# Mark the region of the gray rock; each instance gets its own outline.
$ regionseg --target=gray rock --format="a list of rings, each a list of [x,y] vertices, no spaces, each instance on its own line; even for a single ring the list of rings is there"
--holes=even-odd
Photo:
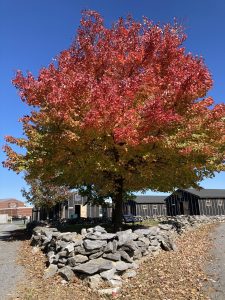
[[[119,252],[117,252],[115,253],[103,254],[103,258],[105,258],[113,261],[117,261],[121,260],[121,256]]]
[[[69,254],[70,253],[75,250],[74,249],[75,244],[73,243],[69,243],[65,248],[66,252],[67,250]]]
[[[130,229],[123,231],[119,231],[116,233],[118,237],[122,235],[127,235],[132,234],[132,230]]]
[[[159,244],[159,240],[151,240],[150,242],[150,246],[154,246],[155,247],[159,246],[160,242]]]
[[[129,264],[126,263],[122,261],[116,261],[118,262],[113,262],[113,266],[115,267],[117,271],[124,271],[128,269],[129,268]]]
[[[63,251],[58,252],[58,256],[61,258],[62,257],[67,257],[67,251],[63,250]]]
[[[136,249],[134,252],[133,259],[135,259],[136,260],[141,258],[142,256],[142,251],[140,249]]]
[[[52,235],[53,238],[58,238],[59,237],[61,233],[59,232],[53,232]]]
[[[85,248],[85,249],[90,250],[100,249],[101,248],[107,245],[107,243],[104,239],[103,241],[101,240],[90,240],[86,239],[88,240],[84,240],[83,244]]]
[[[167,251],[176,250],[176,247],[173,241],[167,237],[163,237],[165,238],[161,241],[161,246],[163,250]]]
[[[88,250],[83,247],[83,246],[79,246],[75,248],[75,254],[89,255],[92,254],[99,252],[100,249]]]
[[[122,250],[119,251],[119,252],[121,256],[121,258],[127,262],[131,263],[133,261],[129,255],[128,254],[128,253]]]
[[[75,257],[68,258],[68,264],[72,267],[76,266],[77,265],[85,262],[88,261],[88,257],[83,255],[78,255],[80,254],[73,256]]]
[[[150,232],[147,236],[150,237],[150,236],[154,236],[158,234],[160,230],[158,226],[154,226],[149,228]]]
[[[47,238],[45,238],[42,243],[42,246],[45,246],[51,242],[51,239]]]
[[[81,246],[83,244],[83,240],[81,239],[75,239],[73,243],[74,243],[74,247]]]
[[[57,261],[60,263],[65,264],[67,263],[67,259],[65,258],[61,258]]]
[[[132,241],[132,231],[130,228],[129,230],[118,232],[117,231],[118,242],[118,246],[121,246],[125,244],[126,242],[131,241]]]
[[[63,267],[62,269],[60,269],[58,273],[59,273],[59,276],[60,274],[62,278],[68,281],[72,281],[70,280],[74,279],[75,276],[73,271],[67,266]]]
[[[151,245],[150,244],[150,240],[148,238],[144,237],[139,237],[139,239],[138,240],[142,242],[147,246]]]
[[[143,256],[146,256],[150,253],[148,252],[150,251],[146,250],[143,252],[142,253]]]
[[[72,257],[75,256],[75,251],[73,251],[69,253],[68,256],[68,257]]]
[[[100,234],[95,234],[100,232],[96,232],[96,233],[88,235],[88,239],[95,240],[109,240],[113,239],[116,235],[117,234],[109,233],[105,233],[98,235]]]
[[[58,269],[57,265],[51,264],[50,264],[48,268],[44,271],[44,274],[43,279],[46,279],[52,277],[57,273]]]
[[[113,268],[113,264],[111,261],[101,258],[96,258],[98,259],[91,260],[83,264],[81,264],[75,267],[74,269],[75,271],[91,275],[95,273],[104,271],[109,270]]]
[[[59,251],[62,249],[64,249],[67,245],[68,243],[64,241],[60,240],[57,240],[56,243],[56,250]]]
[[[107,232],[107,231],[102,227],[98,225],[93,228],[94,232],[108,233]]]
[[[49,259],[54,256],[55,256],[55,255],[54,251],[49,251],[47,254],[48,259]],[[40,248],[34,247],[35,248],[39,249]],[[32,250],[33,252],[33,249]]]
[[[139,268],[139,264],[137,262],[133,262],[128,264],[129,268],[129,269],[133,269],[137,270]]]
[[[122,287],[122,280],[112,279],[111,280],[110,278],[109,283],[112,287],[120,287],[118,288]]]
[[[134,270],[130,270],[130,268],[128,271],[127,269],[123,275],[123,278],[127,279],[128,278],[132,278],[136,276],[137,274],[138,273]]]
[[[62,268],[65,267],[65,264],[58,262],[58,263],[57,265],[60,270]]]
[[[159,224],[158,227],[163,230],[167,230],[167,231],[172,229],[173,226],[170,224]]]
[[[84,236],[87,234],[87,229],[86,228],[82,228],[81,231],[81,235]]]
[[[118,280],[122,280],[122,278],[117,274],[116,273],[113,277],[113,279]]]
[[[148,228],[144,229],[138,229],[133,232],[139,236],[146,236],[150,234],[152,234],[152,229],[151,228]]]
[[[68,232],[64,232],[66,233],[61,233],[61,235],[57,238],[59,238],[63,241],[68,242],[72,241],[76,238],[77,234],[78,233],[72,232],[74,233]]]
[[[148,246],[142,241],[138,240],[137,242],[136,240],[136,246],[137,244],[138,248],[142,248],[142,250],[145,249],[147,249]],[[149,243],[150,243],[150,242],[149,241]]]
[[[138,239],[139,237],[139,235],[133,232],[131,235],[132,240],[134,240],[134,241]]]
[[[92,228],[87,228],[87,233],[93,233],[94,231],[94,229]]]
[[[115,240],[112,241],[113,247],[112,253],[115,253],[117,250],[118,246],[118,242]]]
[[[111,252],[113,252],[113,244],[110,240],[110,242],[108,242],[104,249],[105,254],[106,253]]]
[[[137,246],[137,242],[132,240],[130,240],[125,242],[124,241],[123,246],[131,250],[135,251],[138,247]]]
[[[49,259],[49,263],[52,264],[52,263],[57,264],[57,263],[59,259],[59,255],[57,254],[55,255],[50,257]]]
[[[90,255],[89,258],[90,260],[98,258],[103,255],[103,251],[99,251],[101,252],[97,252],[95,253]]]
[[[158,246],[149,246],[148,249],[149,252],[154,252],[159,251],[160,247],[159,243]]]
[[[115,274],[116,270],[117,269],[113,268],[111,269],[100,273],[100,274],[103,279],[108,280],[112,279]]]
[[[103,281],[100,275],[99,274],[95,274],[97,275],[90,276],[87,278],[87,282],[89,287],[94,290],[98,289],[99,287],[103,282]]]

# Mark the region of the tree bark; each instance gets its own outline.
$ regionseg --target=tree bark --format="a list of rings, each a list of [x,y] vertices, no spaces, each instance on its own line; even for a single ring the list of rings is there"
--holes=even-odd
[[[113,202],[113,213],[112,220],[114,228],[114,231],[120,231],[122,228],[123,208],[123,178],[118,178],[120,179],[115,180],[115,193],[112,198]]]

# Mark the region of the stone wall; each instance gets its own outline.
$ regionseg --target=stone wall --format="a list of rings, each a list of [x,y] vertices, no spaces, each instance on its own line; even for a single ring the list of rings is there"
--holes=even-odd
[[[96,289],[101,293],[107,293],[111,294],[118,291],[122,285],[123,280],[130,278],[135,276],[140,262],[146,257],[157,255],[162,250],[167,251],[176,250],[175,241],[178,235],[188,230],[194,229],[202,224],[225,221],[225,216],[216,216],[212,217],[198,216],[179,216],[175,217],[159,217],[160,224],[157,226],[137,229],[133,231],[130,229],[114,233],[108,233],[102,226],[95,226],[94,228],[82,229],[81,234],[68,232],[63,234],[54,228],[36,227],[33,231],[31,245],[40,247],[46,254],[48,259],[48,267],[45,272],[44,278],[52,277],[57,273],[62,276],[64,280],[69,281],[78,276],[85,280],[91,288]],[[105,289],[99,289],[104,283]]]

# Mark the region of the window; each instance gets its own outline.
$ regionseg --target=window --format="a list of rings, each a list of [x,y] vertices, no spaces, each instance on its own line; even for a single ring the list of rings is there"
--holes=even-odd
[[[223,206],[223,200],[219,199],[218,201],[217,199],[217,206]]]
[[[145,210],[147,210],[147,205],[142,205],[142,209]]]
[[[103,210],[101,206],[99,206],[99,217],[102,217],[103,215]]]
[[[153,205],[153,210],[157,210],[158,206],[157,208],[157,205]]]
[[[206,200],[206,206],[212,206],[212,204],[211,200]]]

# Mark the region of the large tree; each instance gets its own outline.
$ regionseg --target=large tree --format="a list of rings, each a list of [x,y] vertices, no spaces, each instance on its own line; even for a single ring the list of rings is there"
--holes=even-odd
[[[74,42],[70,48],[60,53],[53,63],[42,69],[36,79],[30,72],[25,77],[19,70],[13,82],[20,92],[21,99],[33,109],[29,115],[22,118],[25,138],[8,137],[7,141],[25,148],[26,154],[15,152],[8,144],[5,148],[8,155],[5,166],[18,172],[26,170],[30,177],[76,187],[92,185],[102,195],[111,194],[115,208],[115,218],[116,228],[120,226],[122,218],[122,204],[124,192],[144,191],[148,189],[159,191],[170,191],[176,188],[196,187],[203,178],[213,176],[215,171],[224,170],[225,128],[225,104],[214,105],[212,98],[205,98],[208,91],[212,86],[212,78],[202,58],[186,52],[183,46],[186,36],[178,24],[161,26],[144,18],[142,23],[136,22],[130,17],[125,20],[121,18],[109,28],[105,27],[102,17],[96,12],[85,10]]]

